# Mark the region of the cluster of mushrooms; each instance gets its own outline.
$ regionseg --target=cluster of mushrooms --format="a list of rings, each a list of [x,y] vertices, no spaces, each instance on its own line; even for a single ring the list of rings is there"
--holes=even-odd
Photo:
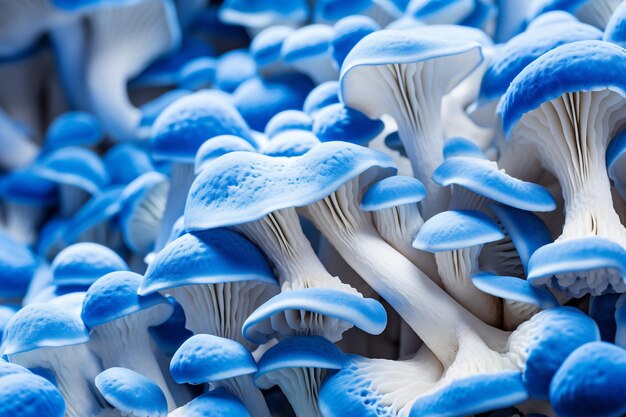
[[[615,0],[0,0],[0,417],[621,417],[626,413],[626,153],[626,1]]]

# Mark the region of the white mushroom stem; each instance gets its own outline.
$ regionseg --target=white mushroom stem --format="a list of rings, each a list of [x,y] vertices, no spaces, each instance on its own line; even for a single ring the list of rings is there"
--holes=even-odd
[[[0,203],[0,228],[19,241],[26,244],[32,244],[37,240],[38,228],[42,221],[46,212],[45,207],[27,204],[15,203],[7,201]]]
[[[543,164],[559,181],[565,202],[565,221],[562,233],[556,242],[591,236],[599,236],[609,239],[626,248],[626,229],[621,223],[612,203],[611,188],[606,166],[605,155],[609,140],[626,115],[623,97],[618,93],[606,89],[597,91],[567,93],[558,98],[543,104],[538,108],[526,114],[511,133],[512,139],[531,142],[537,148]],[[626,286],[617,272],[608,270],[595,270],[576,274],[565,274],[557,276],[560,285],[575,294],[583,295],[586,290],[596,295],[602,293],[609,285],[617,292],[626,291]]]
[[[231,378],[225,380],[210,384],[213,388],[218,388],[222,387],[240,399],[252,417],[271,417],[270,413],[262,393],[254,384],[251,375],[244,375]]]
[[[128,80],[139,73],[152,61],[172,48],[175,44],[179,35],[171,25],[169,20],[175,17],[168,2],[161,0],[146,0],[123,6],[98,8],[89,17],[90,35],[89,55],[87,60],[86,83],[93,111],[99,117],[108,133],[116,140],[129,140],[141,138],[145,132],[139,132],[140,111],[129,100],[126,84]]]
[[[94,384],[95,378],[101,371],[97,361],[85,343],[76,345],[53,348],[44,348],[17,354],[9,355],[9,361],[28,368],[43,368],[51,370],[54,374],[58,388],[66,402],[66,417],[96,417],[105,407],[104,401],[97,396]]]
[[[321,200],[306,207],[306,211],[316,226],[333,245],[344,258],[403,318],[446,367],[452,364],[460,348],[461,335],[473,335],[477,338],[485,337],[494,349],[506,342],[506,334],[487,325],[457,303],[418,268],[384,241],[376,231],[367,215],[358,209],[359,194],[358,179],[348,182],[332,194]]]
[[[90,346],[102,362],[103,368],[121,367],[133,370],[154,381],[162,390],[166,398],[169,411],[173,410],[176,406],[152,349],[150,335],[148,331],[149,317],[155,314],[154,310],[162,306],[156,306],[93,328],[90,337]]]
[[[171,230],[178,218],[183,215],[188,193],[191,186],[195,178],[194,167],[194,163],[174,162],[171,167],[170,184],[167,196],[167,201],[161,222],[154,249],[157,252],[165,246],[169,238]]]
[[[0,153],[0,168],[4,170],[9,171],[26,166],[30,163],[35,160],[39,152],[39,148],[31,139],[24,130],[19,127],[0,109],[0,131],[2,131],[2,135],[0,135],[0,147],[6,151]]]
[[[471,276],[478,271],[478,256],[482,246],[474,246],[474,247],[435,253],[435,257],[437,265],[445,290],[457,301],[483,321],[488,324],[494,326],[501,326],[501,305],[499,299],[483,292],[474,286],[471,280]]]
[[[127,223],[128,227],[126,231],[129,240],[133,241],[133,246],[143,254],[154,246],[156,239],[160,232],[166,233],[161,228],[168,200],[168,196],[171,190],[169,181],[165,181],[153,187],[141,201],[135,205],[131,217]],[[172,201],[172,205],[178,205],[180,202]],[[179,196],[169,196],[173,199]],[[168,213],[171,218],[173,213]],[[164,246],[167,243],[159,243]],[[170,229],[174,226],[171,224]],[[172,207],[172,211],[175,211]]]
[[[281,287],[281,291],[310,288],[331,288],[351,293],[358,294],[355,289],[344,283],[340,279],[329,274],[324,266],[317,256],[303,232],[295,208],[288,208],[275,211],[256,221],[238,226],[238,229],[259,246],[275,267]],[[308,312],[289,310],[284,313],[287,324],[298,334],[307,334],[322,335],[333,341],[339,340],[343,332],[352,326],[349,323],[330,317]]]
[[[417,204],[406,204],[373,212],[372,215],[375,227],[384,240],[423,271],[436,283],[441,286],[441,279],[439,276],[433,255],[427,252],[421,251],[412,247],[412,241],[424,222],[419,211]]]
[[[263,387],[270,387],[277,384],[287,398],[297,417],[322,417],[318,404],[319,392],[320,385],[327,375],[328,371],[322,368],[285,368],[267,373],[263,377],[267,382]]]
[[[243,323],[256,308],[273,296],[276,292],[275,287],[256,281],[240,281],[226,283],[190,285],[173,288],[161,292],[173,296],[184,310],[186,319],[185,327],[195,334],[209,334],[238,341],[251,350],[254,346],[244,339],[241,331]]]

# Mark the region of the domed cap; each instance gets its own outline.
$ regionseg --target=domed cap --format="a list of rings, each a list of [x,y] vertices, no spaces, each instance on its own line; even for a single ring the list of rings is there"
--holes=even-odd
[[[484,213],[471,210],[449,210],[438,214],[432,217],[425,222],[414,239],[412,244],[414,248],[430,252],[441,252],[468,248],[499,240],[505,237],[504,233],[496,223]]]
[[[84,242],[69,246],[60,252],[54,259],[51,265],[54,283],[59,286],[66,285],[84,285],[89,286],[96,280],[106,274],[115,271],[124,270],[128,270],[128,267],[122,258],[110,249],[104,246],[94,243]]]
[[[344,142],[329,142],[318,145],[302,156],[293,158],[275,157],[249,153],[236,153],[226,155],[213,163],[211,169],[203,171],[196,179],[191,187],[185,211],[186,230],[200,230],[235,225],[255,221],[272,212],[283,208],[304,206],[320,200],[333,192],[342,185],[371,168],[381,169],[392,174],[395,169],[395,165],[392,159],[386,155],[360,146]],[[237,190],[233,189],[229,184],[237,184]]]
[[[246,80],[256,75],[257,71],[256,63],[246,50],[241,49],[226,52],[218,58],[215,74],[215,87],[226,92],[231,93],[241,84]]]
[[[626,350],[618,346],[604,342],[593,342],[584,345],[575,350],[565,361],[555,375],[550,386],[550,401],[557,415],[565,417],[601,416],[606,417],[623,415],[626,411],[626,399],[623,394],[623,383],[626,378]]]
[[[313,128],[313,119],[307,113],[297,110],[286,110],[278,113],[270,119],[265,128],[265,133],[270,140],[275,136],[283,132],[291,130],[298,130],[311,131]]]
[[[257,34],[252,41],[250,45],[250,52],[258,67],[262,68],[263,67],[280,61],[281,57],[281,49],[285,39],[295,30],[291,27],[287,26],[271,26]]]
[[[32,279],[40,265],[40,262],[27,246],[0,232],[0,298],[12,298],[24,296]]]
[[[7,325],[3,342],[3,357],[48,347],[59,347],[86,343],[89,339],[88,333],[81,319],[70,311],[60,306],[50,304],[36,303],[24,307],[13,316]]]
[[[324,24],[311,24],[298,29],[288,36],[283,45],[281,53],[283,60],[287,63],[291,63],[319,56],[330,54],[332,44],[333,34],[332,27]]]
[[[216,229],[186,234],[172,242],[159,252],[148,268],[143,281],[138,291],[139,295],[146,295],[155,292],[186,285],[207,284],[252,280],[256,280],[271,284],[276,284],[276,280],[266,260],[258,248],[243,236],[233,231],[226,229]]]
[[[303,22],[308,18],[309,14],[308,3],[304,0],[268,0],[260,2],[255,0],[226,0],[221,6],[219,10],[219,16],[220,20],[226,23],[241,25],[245,27],[258,28],[270,26],[277,24],[284,24],[297,25]]]
[[[323,108],[332,104],[339,103],[339,81],[327,81],[315,87],[307,96],[303,106],[303,111],[311,115]]]
[[[3,201],[21,204],[31,205],[44,207],[56,204],[58,197],[58,192],[56,183],[37,175],[33,169],[23,169],[13,170],[0,178],[0,197]]]
[[[184,406],[185,417],[250,417],[249,413],[241,401],[224,389],[220,388],[208,392],[192,400]]]
[[[212,138],[204,142],[196,154],[194,164],[194,171],[196,175],[211,161],[227,153],[238,151],[254,152],[257,150],[250,144],[251,143],[240,137],[231,135],[221,135]]]
[[[321,143],[319,139],[311,132],[303,130],[290,130],[278,134],[274,137],[261,148],[261,153],[274,157],[295,157],[303,155]]]
[[[236,341],[207,334],[199,334],[192,337],[183,343],[174,355],[170,364],[170,371],[176,383],[184,383],[199,384],[222,381],[233,377],[255,373],[257,369],[256,363],[248,350],[242,345]]]
[[[370,17],[362,15],[349,15],[336,22],[333,28],[332,53],[337,64],[340,68],[346,57],[355,45],[363,38],[371,33],[381,29],[379,24]],[[371,4],[371,0],[367,3]]]
[[[384,128],[384,123],[379,119],[372,120],[359,111],[348,107],[340,103],[327,106],[315,113],[313,117],[313,132],[322,142],[337,141],[342,141],[349,142],[365,146],[382,132]]]
[[[44,178],[60,184],[75,186],[91,194],[96,194],[101,189],[109,183],[109,176],[103,163],[99,156],[92,151],[78,147],[71,146],[61,148],[44,155],[41,159],[37,161],[34,167],[34,172]]]
[[[81,316],[87,328],[92,328],[124,317],[160,304],[168,306],[168,317],[173,312],[173,308],[163,296],[157,293],[153,293],[145,296],[138,295],[137,292],[142,281],[143,277],[136,273],[128,271],[116,271],[103,276],[90,286],[85,297]]]
[[[106,401],[126,415],[137,417],[163,417],[167,416],[167,402],[164,394],[156,383],[142,375],[132,370],[118,367],[114,367],[106,370],[99,374],[95,379],[95,386]]]
[[[454,157],[470,157],[480,159],[487,159],[487,158],[481,149],[472,141],[461,137],[453,137],[445,141],[443,151],[445,160]]]
[[[509,136],[513,128],[524,114],[536,109],[542,104],[559,97],[565,93],[571,92],[597,90],[607,88],[626,96],[626,79],[622,76],[626,70],[626,51],[618,46],[607,42],[597,41],[580,41],[559,47],[543,55],[531,63],[513,80],[501,104],[504,131]]]
[[[150,156],[147,150],[137,144],[131,143],[119,143],[114,146],[105,153],[103,157],[104,163],[110,176],[111,184],[127,184],[147,172],[153,171],[154,167],[150,159]]]
[[[497,50],[484,75],[480,89],[479,100],[498,100],[506,91],[512,81],[523,69],[540,56],[562,45],[583,40],[600,40],[603,33],[595,27],[575,21],[548,25],[536,30],[527,30],[513,38]]]
[[[406,204],[417,203],[423,199],[426,195],[426,190],[424,186],[420,181],[413,177],[397,175],[385,178],[372,185],[367,191],[363,197],[360,205],[362,210],[367,211],[378,211]]]
[[[21,373],[7,376],[0,378],[0,415],[6,416],[35,417],[64,417],[66,408],[65,402],[60,392],[52,383],[41,377],[30,373]]]
[[[102,127],[97,119],[89,113],[77,111],[75,112],[68,112],[61,115],[55,119],[47,130],[44,145],[45,150],[48,151],[68,146],[84,146],[88,147],[98,145],[104,135]]]
[[[170,160],[192,163],[198,148],[207,140],[213,137],[225,134],[232,134],[243,138],[253,143],[248,126],[225,93],[205,90],[182,97],[169,106],[159,115],[152,128],[151,148],[154,158]]]

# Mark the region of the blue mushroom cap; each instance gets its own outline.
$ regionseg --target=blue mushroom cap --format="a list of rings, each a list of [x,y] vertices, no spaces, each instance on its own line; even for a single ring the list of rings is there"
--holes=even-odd
[[[265,128],[265,133],[270,140],[280,133],[290,130],[299,130],[312,131],[313,127],[313,120],[310,115],[305,112],[297,110],[286,110],[276,114],[270,119]]]
[[[103,163],[99,156],[92,151],[87,149],[73,146],[68,146],[53,151],[42,156],[36,163],[33,169],[35,173],[48,180],[61,184],[74,186],[92,194],[96,194],[109,183],[109,176]]]
[[[556,203],[547,189],[534,183],[526,182],[510,176],[499,169],[495,163],[470,157],[452,157],[444,161],[434,172],[432,176],[433,181],[442,186],[458,185],[497,202],[528,211],[553,211],[556,207]]]
[[[481,149],[472,141],[461,137],[454,137],[445,141],[443,151],[445,160],[454,157],[471,157],[479,159],[487,159],[487,158]]]
[[[441,252],[467,248],[499,240],[505,237],[504,233],[496,223],[484,213],[471,210],[449,210],[438,214],[432,217],[425,222],[416,236],[412,244],[414,248],[430,252]]]
[[[254,0],[226,0],[219,9],[219,18],[224,22],[241,25],[247,27],[266,27],[277,23],[292,24],[297,24],[306,20],[310,14],[306,0],[274,0],[261,2]]]
[[[112,185],[121,184],[127,184],[143,174],[155,170],[150,158],[150,156],[146,149],[137,144],[131,143],[119,143],[106,152],[103,158],[106,167],[110,177],[110,182]]]
[[[350,142],[364,146],[378,136],[384,130],[384,123],[380,120],[372,120],[359,111],[348,107],[343,104],[338,103],[327,106],[315,113],[313,117],[313,133],[319,138],[321,142],[338,141]]]
[[[253,77],[257,72],[256,63],[246,50],[234,50],[221,55],[217,63],[215,78],[215,86],[220,89],[226,92],[231,93],[241,84],[246,80]]]
[[[8,173],[0,178],[0,197],[3,201],[20,204],[39,206],[44,207],[56,204],[58,197],[58,192],[56,183],[47,179],[43,178],[31,169],[17,169]]]
[[[274,137],[262,147],[261,152],[266,155],[274,157],[294,157],[303,155],[321,143],[319,139],[311,132],[302,130],[290,130],[278,134]]]
[[[370,17],[361,15],[350,15],[339,20],[333,27],[332,53],[335,60],[340,68],[347,55],[360,40],[371,33],[381,29],[379,24]]]
[[[161,113],[170,105],[181,98],[192,93],[193,92],[185,88],[171,90],[166,92],[155,99],[141,105],[139,109],[141,113],[140,128],[150,128]]]
[[[622,2],[614,11],[609,21],[606,26],[604,33],[603,40],[614,43],[622,47],[626,46],[626,5]]]
[[[581,311],[572,307],[559,307],[542,311],[536,315],[528,322],[528,326],[535,326],[532,339],[525,350],[528,354],[522,377],[531,398],[542,399],[548,399],[550,383],[556,372],[570,354],[580,346],[586,343],[599,340],[599,331],[594,321]]]
[[[500,276],[484,272],[473,275],[471,279],[474,286],[486,293],[503,299],[516,301],[536,305],[544,309],[560,306],[555,297],[546,289],[539,287],[534,287],[527,281],[518,277]]]
[[[170,371],[176,383],[183,383],[200,384],[219,381],[242,375],[252,374],[257,371],[257,366],[250,352],[242,345],[236,341],[207,334],[200,334],[191,337],[181,345],[172,358],[170,365]]]
[[[623,385],[626,378],[626,350],[618,346],[604,342],[593,342],[584,345],[575,350],[565,361],[555,375],[550,386],[550,401],[557,414],[563,417],[599,417],[620,416],[626,413],[626,398],[623,394]]]
[[[59,253],[54,259],[51,265],[54,284],[58,286],[69,285],[76,285],[89,286],[96,280],[104,275],[114,271],[124,270],[128,270],[128,266],[122,258],[109,248],[95,243],[84,242],[69,246]]]
[[[407,7],[406,13],[411,16],[419,20],[429,23],[440,23],[442,19],[450,23],[457,23],[469,16],[474,8],[474,2],[471,0],[412,0]]]
[[[250,417],[249,413],[241,401],[237,398],[222,388],[210,391],[190,401],[185,407],[185,417]]]
[[[276,285],[276,281],[268,264],[258,248],[243,236],[233,231],[226,229],[216,229],[201,232],[186,234],[170,243],[160,252],[149,266],[138,292],[141,295],[146,295],[154,292],[185,285],[206,284],[252,280],[256,280]]]
[[[166,398],[159,386],[151,380],[140,374],[132,370],[118,367],[114,367],[106,370],[95,377],[95,386],[106,401],[122,412],[132,415],[142,415],[154,417],[166,417],[168,408]]]
[[[225,93],[214,91],[202,91],[182,97],[170,105],[159,116],[152,127],[151,148],[154,158],[192,163],[198,148],[207,140],[213,137],[225,134],[232,134],[253,142],[248,126]]]
[[[221,135],[210,139],[203,143],[196,154],[194,164],[194,170],[197,175],[209,162],[225,154],[237,151],[254,152],[257,150],[250,144],[251,143],[240,137],[231,135]]]
[[[59,347],[86,343],[89,339],[87,330],[79,317],[63,307],[51,304],[36,303],[25,306],[12,317],[6,327],[3,342],[3,357],[48,347]]]
[[[0,378],[0,414],[4,416],[35,417],[63,417],[65,414],[66,406],[63,398],[60,392],[52,383],[41,377],[30,373],[21,373],[7,376]]]
[[[426,190],[424,186],[420,181],[413,177],[397,175],[385,178],[374,184],[369,188],[363,197],[361,203],[361,209],[365,211],[377,211],[406,204],[417,203],[421,201],[426,195]]]
[[[314,16],[315,21],[336,21],[347,16],[354,15],[365,12],[368,8],[372,6],[372,0],[360,0],[348,1],[348,2],[340,0],[320,0],[315,3]]]
[[[173,311],[173,307],[168,303],[167,299],[158,293],[154,293],[144,296],[136,294],[142,282],[142,276],[136,273],[128,271],[116,271],[103,276],[90,286],[85,297],[81,316],[86,326],[92,328],[159,305],[165,305],[170,308],[163,309],[163,321],[167,319]]]
[[[303,105],[303,111],[311,115],[323,108],[332,104],[339,103],[339,82],[335,81],[327,81],[320,84],[313,89],[307,96]]]
[[[527,66],[512,82],[505,95],[501,104],[504,131],[508,135],[523,115],[537,108],[543,103],[555,99],[568,92],[597,90],[607,88],[626,96],[626,81],[623,76],[626,69],[626,51],[617,45],[601,41],[580,41],[561,46],[546,53]]]
[[[250,53],[259,68],[281,61],[281,52],[282,46],[285,40],[294,30],[292,27],[286,26],[272,26],[264,30],[255,36],[250,45]]]
[[[319,56],[330,54],[332,43],[333,34],[332,27],[324,24],[312,24],[298,29],[288,36],[283,45],[281,52],[281,56],[286,63],[291,63]]]
[[[68,146],[84,146],[88,147],[98,145],[104,135],[102,127],[96,117],[86,112],[69,112],[61,115],[54,120],[46,132],[46,138],[44,144],[46,151],[57,149]]]
[[[276,114],[285,110],[302,108],[305,99],[313,87],[313,83],[304,75],[297,73],[287,73],[277,75],[264,79],[259,76],[251,78],[240,85],[233,94],[233,101],[236,107],[252,129],[262,132],[271,118]]]
[[[600,40],[603,32],[592,26],[575,21],[554,24],[535,30],[528,30],[516,36],[510,40],[502,47],[498,49],[494,58],[490,63],[483,77],[480,90],[480,100],[498,100],[506,91],[512,81],[523,69],[540,56],[562,45],[583,40]]]
[[[217,70],[218,66],[216,59],[211,57],[199,57],[187,62],[179,72],[179,87],[182,91],[189,90],[196,90],[213,85],[216,83]]]
[[[543,14],[552,11],[560,10],[564,11],[573,12],[589,0],[534,0],[529,2],[529,7],[527,11],[527,20],[531,21]]]
[[[456,380],[434,393],[420,397],[411,407],[409,417],[426,417],[464,415],[472,415],[499,408],[510,406],[528,400],[528,395],[519,372],[507,371],[464,378]]]
[[[40,262],[31,250],[27,246],[0,232],[0,297],[5,298],[15,298],[24,296],[32,279],[40,265]]]
[[[283,340],[266,351],[258,362],[258,370],[255,376],[255,382],[264,375],[285,368],[316,368],[337,370],[342,368],[344,355],[338,347],[323,337],[317,336],[294,336]]]
[[[0,378],[10,375],[19,374],[31,374],[32,372],[26,368],[16,364],[0,359]]]
[[[258,220],[271,212],[282,208],[303,206],[317,201],[332,193],[343,184],[372,168],[376,168],[393,173],[395,169],[395,165],[391,158],[381,153],[360,146],[342,142],[328,142],[318,145],[302,156],[290,158],[271,157],[249,153],[233,153],[225,155],[213,163],[210,170],[203,171],[192,184],[185,211],[185,222],[187,230],[203,230],[218,227],[230,226]]]

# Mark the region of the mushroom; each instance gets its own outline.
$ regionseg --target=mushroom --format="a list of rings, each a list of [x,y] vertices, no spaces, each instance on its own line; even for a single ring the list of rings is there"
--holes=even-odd
[[[226,23],[244,26],[249,32],[256,33],[261,30],[268,27],[278,25],[284,25],[296,27],[305,21],[309,16],[309,8],[306,0],[275,0],[259,3],[252,0],[227,0],[220,6],[219,13],[220,20]]]
[[[142,280],[142,275],[127,271],[118,271],[104,275],[91,285],[86,293],[81,315],[83,321],[90,332],[90,347],[100,359],[104,368],[119,366],[138,372],[156,383],[164,393],[170,410],[175,409],[175,402],[168,388],[155,357],[151,352],[151,338],[147,328],[161,325],[172,315],[173,307],[164,297],[157,293],[144,296],[136,295]]]
[[[55,183],[45,179],[36,174],[31,168],[13,170],[0,179],[0,196],[3,200],[0,204],[0,228],[20,242],[28,244],[34,244],[37,238],[37,232],[43,221],[49,209],[57,203],[58,190]]]
[[[278,113],[269,120],[265,128],[265,133],[270,141],[275,136],[283,132],[293,130],[297,130],[312,131],[313,127],[313,120],[310,115],[302,111],[296,110],[286,110]]]
[[[257,74],[257,68],[255,62],[249,53],[245,50],[232,50],[220,56],[217,62],[215,70],[215,87],[228,93],[232,93],[235,89],[245,81]]]
[[[555,375],[550,387],[550,400],[558,416],[567,417],[598,416],[606,417],[623,415],[626,411],[626,401],[620,387],[626,376],[626,352],[623,348],[604,342],[592,342],[584,345],[574,351],[561,366]]]
[[[371,34],[362,39],[347,56],[341,71],[341,98],[346,105],[361,111],[371,118],[379,118],[384,114],[389,114],[396,121],[400,138],[411,161],[414,176],[426,185],[428,197],[421,203],[424,217],[428,218],[446,207],[448,200],[447,192],[434,184],[430,178],[434,170],[443,161],[443,130],[441,124],[441,98],[482,62],[480,46],[475,43],[455,40],[449,41],[418,34],[416,31],[406,32],[383,30]]]
[[[152,171],[141,175],[126,186],[121,196],[121,207],[119,215],[119,221],[124,241],[129,248],[138,255],[147,255],[154,247],[160,228],[167,202],[167,196],[169,192],[170,183],[167,177],[159,173]]]
[[[333,27],[332,54],[338,68],[340,69],[346,57],[355,45],[364,37],[372,33],[381,29],[380,25],[370,17],[361,15],[351,15],[343,18],[337,21]]]
[[[158,385],[143,375],[129,369],[117,367],[107,368],[95,378],[95,386],[106,401],[122,413],[122,415],[130,417],[166,417],[168,408],[166,398]]]
[[[10,118],[5,112],[0,109],[0,128],[3,133],[0,145],[5,149],[11,149],[11,152],[3,152],[0,156],[0,167],[4,170],[11,170],[26,166],[36,158],[39,151],[38,147],[27,132],[15,121]]]
[[[308,131],[302,130],[290,130],[279,134],[274,137],[268,142],[262,146],[260,150],[262,154],[274,157],[292,157],[302,155],[321,143],[317,136]]]
[[[62,307],[53,305],[36,303],[24,307],[13,316],[6,328],[3,343],[3,355],[11,362],[29,368],[45,368],[52,372],[66,404],[66,417],[96,417],[104,408],[103,402],[96,396],[93,381],[100,371],[99,363],[87,346],[89,338],[87,331],[80,318]]]
[[[194,162],[194,172],[197,175],[213,160],[227,153],[232,152],[239,151],[256,152],[256,149],[246,140],[240,137],[232,135],[221,135],[210,139],[201,145],[196,154]]]
[[[104,134],[101,126],[98,120],[92,114],[85,112],[78,111],[64,113],[56,118],[47,129],[44,144],[44,151],[49,151],[68,146],[82,146],[90,148],[98,145],[102,139]]]
[[[253,417],[269,417],[270,413],[261,392],[253,383],[252,376],[257,370],[257,366],[250,352],[242,345],[236,341],[206,334],[193,336],[182,344],[173,357],[170,366],[170,371],[175,381],[179,383],[201,384],[208,383],[214,388],[223,388],[240,399]]]
[[[329,373],[341,369],[343,361],[343,353],[333,344],[320,336],[295,336],[284,340],[273,346],[266,351],[258,362],[258,369],[254,378],[254,383],[261,388],[268,389],[275,385],[279,386],[291,404],[296,415],[300,417],[322,417],[318,404],[319,387]]]
[[[502,109],[504,130],[510,141],[530,143],[537,147],[542,163],[559,181],[565,202],[565,219],[561,236],[553,243],[538,249],[529,260],[528,279],[535,284],[549,284],[578,297],[588,293],[599,295],[606,291],[622,292],[626,289],[623,278],[626,256],[626,231],[613,207],[609,180],[606,169],[605,154],[609,141],[624,119],[622,78],[617,66],[624,60],[625,54],[621,47],[602,41],[582,41],[561,46],[541,56],[522,71],[511,84],[503,100]],[[527,86],[533,85],[532,92]]]
[[[382,306],[374,300],[365,298],[355,289],[329,273],[321,262],[304,234],[294,206],[304,198],[321,197],[326,191],[317,183],[323,175],[332,177],[339,175],[331,170],[324,174],[315,173],[308,164],[299,164],[303,157],[272,157],[246,152],[237,152],[224,155],[202,171],[191,187],[185,211],[186,230],[195,231],[234,226],[259,246],[271,262],[277,273],[282,292],[269,300],[248,317],[243,329],[244,336],[253,342],[262,343],[272,338],[303,334],[320,335],[337,342],[348,328],[356,326],[371,334],[379,334],[385,327],[386,315]],[[314,161],[323,164],[327,154],[314,152],[325,144],[319,144],[303,155],[310,155]],[[237,191],[224,184],[237,184]],[[284,187],[285,192],[275,193],[279,187]],[[261,183],[278,187],[260,186]]]
[[[78,147],[68,146],[53,151],[42,156],[33,167],[33,172],[43,178],[58,184],[59,196],[59,209],[62,216],[68,217],[76,213],[91,195],[97,194],[109,183],[109,176],[100,157],[91,150]]]
[[[336,81],[328,81],[318,85],[308,94],[302,107],[304,112],[312,116],[319,110],[332,104],[339,103],[339,83]]]
[[[626,129],[617,134],[610,142],[606,152],[606,161],[609,177],[611,180],[613,186],[623,200],[626,201]]]
[[[281,54],[283,61],[297,70],[307,75],[317,84],[332,80],[336,80],[338,76],[338,70],[332,56],[332,47],[333,31],[331,26],[322,24],[311,24],[295,31],[288,36],[282,45]]]
[[[0,414],[7,416],[34,417],[63,417],[65,414],[66,406],[64,400],[59,391],[53,384],[42,377],[28,373],[16,373],[18,374],[4,375],[0,378]]]
[[[153,165],[146,147],[133,143],[118,143],[109,149],[103,156],[103,161],[109,174],[111,186],[120,184],[127,185],[140,176],[155,169]]]
[[[257,34],[252,41],[249,48],[250,53],[256,64],[260,74],[266,77],[290,71],[288,65],[282,60],[281,51],[284,41],[295,30],[289,26],[271,26]]]
[[[43,268],[42,263],[28,247],[0,231],[0,304],[19,304],[27,293],[30,284],[37,272]]]
[[[169,414],[168,417],[201,417],[205,416],[216,417],[250,417],[250,415],[241,401],[224,389],[216,389],[208,392],[195,398],[184,406],[177,409]]]
[[[157,292],[173,296],[185,311],[186,321],[185,327],[195,334],[210,334],[239,341],[249,347],[254,347],[243,339],[241,332],[244,320],[260,305],[276,293],[276,281],[264,257],[254,245],[238,233],[225,229],[218,229],[202,232],[186,234],[175,240],[160,251],[149,265],[140,288],[137,294],[144,296]]]
[[[129,270],[126,262],[118,255],[110,249],[97,243],[84,242],[75,244],[67,247],[56,256],[51,264],[52,282],[61,293],[72,292],[76,290],[85,290],[101,277],[111,272],[123,270]]]
[[[201,91],[184,97],[176,101],[169,106],[159,115],[152,128],[151,148],[153,157],[158,160],[172,161],[171,181],[165,211],[155,246],[156,251],[160,250],[164,245],[173,224],[183,213],[185,199],[189,188],[195,176],[193,170],[193,164],[196,153],[202,144],[208,139],[225,134],[235,135],[254,143],[246,123],[233,105],[225,93],[213,91]]]
[[[407,7],[406,14],[427,24],[458,24],[471,14],[475,6],[473,0],[436,0],[432,1],[424,0],[411,0]]]
[[[325,142],[339,140],[350,142],[365,146],[371,141],[375,139],[384,129],[384,123],[379,120],[372,120],[359,111],[348,107],[340,103],[332,104],[319,110],[313,117],[313,122],[312,131],[318,137],[321,142]]]

